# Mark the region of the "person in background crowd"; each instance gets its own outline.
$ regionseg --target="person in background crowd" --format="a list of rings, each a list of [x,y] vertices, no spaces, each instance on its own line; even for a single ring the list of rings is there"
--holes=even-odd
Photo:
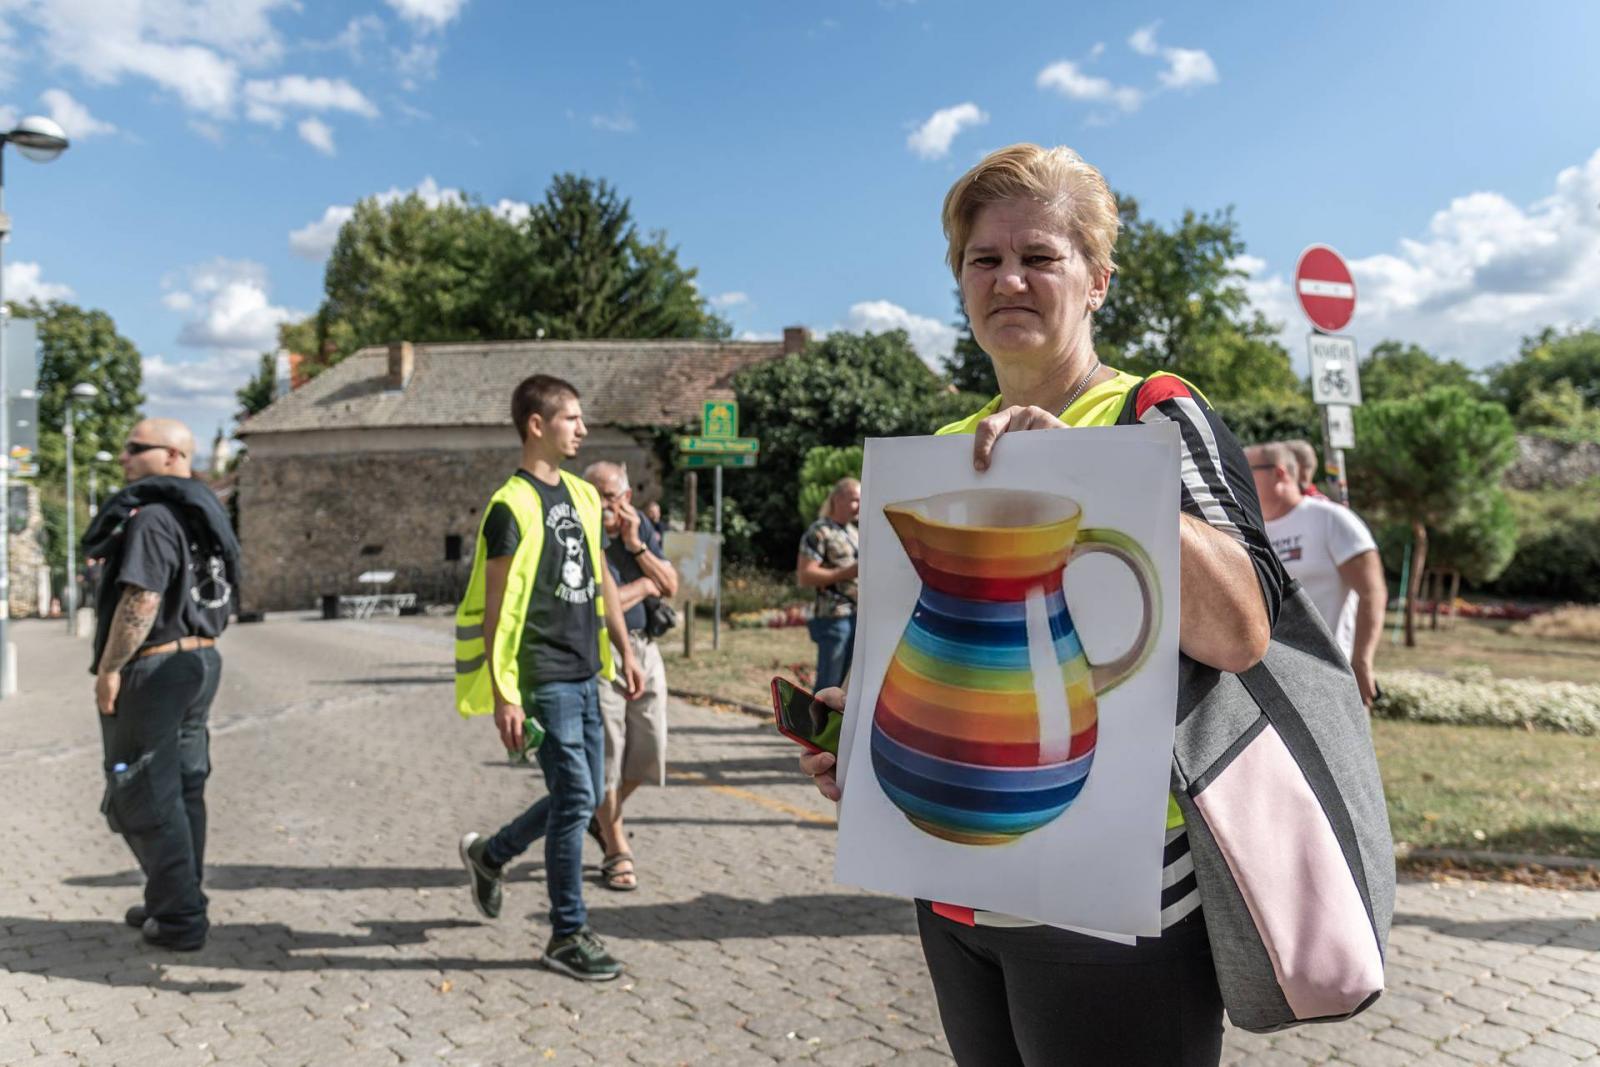
[[[1302,439],[1294,439],[1282,443],[1290,450],[1296,460],[1301,491],[1304,496],[1327,499],[1316,485],[1315,480],[1318,470],[1318,459],[1316,451],[1310,443]]]
[[[484,513],[467,592],[457,613],[457,709],[464,715],[492,714],[502,742],[509,752],[523,751],[525,728],[544,731],[535,753],[549,792],[492,836],[465,833],[459,847],[475,906],[488,919],[501,914],[504,866],[543,836],[551,934],[541,961],[548,968],[583,981],[616,979],[622,967],[590,927],[582,892],[582,838],[603,792],[604,731],[598,687],[614,678],[612,647],[620,650],[622,683],[629,699],[643,692],[643,675],[627,636],[617,589],[603,559],[602,505],[593,487],[560,467],[575,457],[587,432],[576,388],[559,378],[536,374],[520,383],[512,394],[512,418],[522,439],[522,465],[495,493]]]
[[[585,469],[584,478],[600,493],[604,526],[609,542],[605,554],[624,616],[628,641],[644,675],[644,691],[630,698],[619,681],[600,685],[600,702],[605,729],[604,797],[598,807],[591,831],[598,838],[604,853],[601,871],[604,886],[623,892],[637,888],[637,876],[622,817],[623,804],[641,784],[666,785],[667,717],[668,691],[663,658],[648,628],[648,602],[677,595],[677,572],[663,556],[658,528],[634,508],[625,465],[597,462]]]
[[[663,528],[662,511],[659,501],[652,501],[645,506],[644,511],[645,516],[659,533]]]
[[[1287,443],[1252,446],[1247,452],[1271,543],[1287,573],[1303,585],[1353,667],[1364,702],[1370,706],[1377,693],[1373,661],[1384,623],[1388,589],[1377,547],[1367,525],[1351,510],[1322,497],[1305,496],[1296,453]]]
[[[817,589],[813,616],[807,626],[818,650],[814,686],[817,690],[840,685],[849,672],[853,650],[858,591],[859,532],[857,525],[861,499],[860,484],[856,478],[843,478],[836,483],[819,517],[802,536],[795,575],[800,587]]]
[[[102,561],[93,658],[107,779],[104,809],[112,828],[125,838],[145,875],[144,905],[131,907],[124,918],[153,946],[188,952],[204,946],[209,931],[208,898],[202,889],[207,828],[205,785],[211,771],[207,718],[220,681],[221,657],[215,645],[236,606],[240,550],[226,513],[209,488],[192,477],[193,436],[186,426],[172,419],[144,419],[133,427],[118,457],[128,483],[100,509],[83,537],[84,555]]]
[[[1119,220],[1117,201],[1101,174],[1069,149],[1020,144],[992,152],[951,187],[942,212],[948,255],[976,341],[991,359],[1002,393],[976,413],[938,432],[973,434],[973,467],[982,473],[1009,432],[1113,424],[1130,401],[1137,421],[1180,428],[1180,651],[1197,662],[1228,672],[1245,671],[1266,653],[1286,580],[1267,540],[1244,456],[1232,434],[1195,389],[1170,374],[1142,379],[1099,363],[1091,326],[1110,286]],[[1128,946],[1019,918],[918,900],[919,931],[951,1052],[962,1067],[1051,1067],[1058,1064],[1215,1065],[1222,1051],[1222,1005],[1182,814],[1169,796],[1160,888],[1161,934]],[[825,797],[839,798],[832,754],[817,752],[799,760]],[[819,700],[842,710],[845,693],[837,688],[817,694]]]

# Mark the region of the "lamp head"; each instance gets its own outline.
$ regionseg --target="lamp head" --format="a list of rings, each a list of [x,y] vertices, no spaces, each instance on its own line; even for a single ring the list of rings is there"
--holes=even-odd
[[[88,383],[78,383],[73,386],[71,390],[71,396],[76,399],[93,399],[99,395],[99,391],[97,387]]]
[[[14,130],[4,135],[4,139],[15,144],[25,157],[36,162],[51,162],[67,149],[69,142],[62,127],[51,119],[41,116],[27,116],[20,121]]]

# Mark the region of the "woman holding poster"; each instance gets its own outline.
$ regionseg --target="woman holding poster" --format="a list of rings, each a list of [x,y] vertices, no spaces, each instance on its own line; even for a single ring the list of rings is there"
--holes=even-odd
[[[1093,316],[1107,298],[1119,222],[1116,200],[1102,175],[1070,149],[1021,144],[994,151],[953,185],[942,207],[948,255],[976,341],[992,359],[1001,392],[988,406],[937,432],[973,434],[973,468],[984,472],[1007,432],[1115,424],[1131,397],[1131,414],[1139,423],[1177,423],[1182,438],[1180,480],[1181,654],[1230,673],[1246,670],[1265,655],[1286,580],[1267,539],[1247,462],[1233,436],[1196,389],[1171,374],[1142,379],[1101,364],[1093,345]],[[1161,888],[1161,935],[1125,944],[994,913],[918,900],[921,939],[950,1046],[959,1064],[989,1067],[1078,1063],[1216,1064],[1222,1052],[1222,1007],[1181,815],[1170,798]],[[832,755],[802,756],[801,764],[824,795],[839,799]],[[842,710],[844,691],[832,688],[818,698]]]

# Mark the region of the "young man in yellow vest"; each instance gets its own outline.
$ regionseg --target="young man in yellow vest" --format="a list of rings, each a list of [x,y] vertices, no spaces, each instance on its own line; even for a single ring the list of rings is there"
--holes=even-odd
[[[643,690],[643,675],[629,643],[617,590],[602,557],[604,537],[599,495],[589,484],[560,468],[563,461],[574,459],[586,434],[577,389],[561,379],[536,374],[516,386],[511,411],[522,440],[522,467],[493,495],[480,528],[471,580],[456,617],[456,696],[458,711],[465,716],[492,714],[504,746],[515,753],[523,749],[524,729],[544,731],[535,753],[549,793],[489,838],[468,832],[459,843],[476,907],[489,919],[501,913],[503,866],[543,836],[552,933],[542,961],[546,967],[586,981],[615,979],[622,967],[588,926],[582,891],[582,841],[603,789],[604,729],[597,686],[616,677],[611,646],[620,650],[622,680],[631,699]]]

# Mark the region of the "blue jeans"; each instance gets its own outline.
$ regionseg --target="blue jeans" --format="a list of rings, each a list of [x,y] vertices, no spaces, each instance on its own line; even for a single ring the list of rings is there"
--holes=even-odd
[[[855,615],[829,618],[813,618],[807,622],[811,638],[818,646],[817,664],[814,683],[815,690],[841,685],[850,668],[855,630]]]
[[[180,939],[203,938],[208,930],[207,898],[202,889],[207,820],[204,787],[210,772],[208,714],[220,681],[221,659],[215,647],[136,658],[121,670],[121,685],[113,716],[99,716],[108,783],[101,807],[113,829],[122,834],[145,875],[144,903],[148,916],[155,919],[162,934]]]
[[[502,866],[525,851],[542,836],[545,841],[546,880],[551,902],[550,921],[554,937],[569,936],[587,923],[587,913],[582,894],[582,853],[584,833],[603,790],[604,732],[596,678],[576,682],[553,682],[535,686],[524,698],[524,707],[547,731],[535,753],[549,791],[522,814],[502,828],[486,843],[484,857],[491,865]]]

